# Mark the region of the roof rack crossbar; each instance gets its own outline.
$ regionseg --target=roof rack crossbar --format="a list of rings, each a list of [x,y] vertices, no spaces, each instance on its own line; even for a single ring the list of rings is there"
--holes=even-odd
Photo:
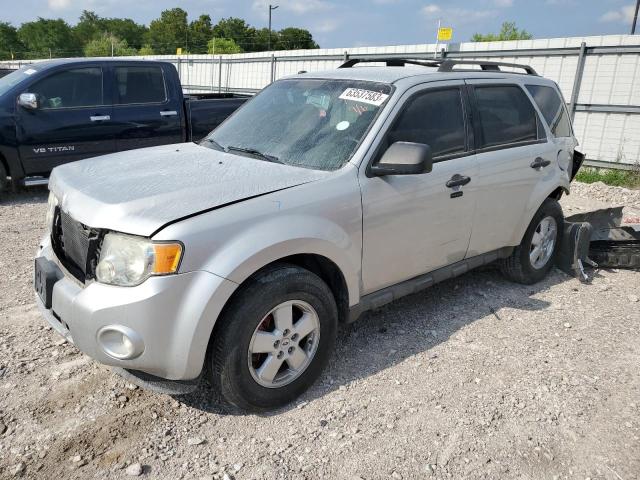
[[[375,57],[359,58],[358,57],[347,60],[337,68],[351,68],[360,63],[384,63],[388,66],[405,66],[406,64],[417,65],[428,67],[439,67],[442,62],[434,61],[424,61],[408,58],[384,57]]]
[[[450,72],[454,71],[454,66],[459,65],[479,65],[482,71],[499,72],[504,71],[499,67],[506,67],[522,69],[528,75],[538,75],[534,68],[528,65],[502,62],[498,62],[479,60],[462,60],[448,59],[426,60],[419,60],[408,57],[397,57],[371,56],[366,58],[360,57],[351,58],[343,63],[337,68],[351,68],[360,63],[385,63],[388,67],[411,65],[417,65],[427,67],[437,67],[439,72]],[[516,72],[507,72],[511,74]]]

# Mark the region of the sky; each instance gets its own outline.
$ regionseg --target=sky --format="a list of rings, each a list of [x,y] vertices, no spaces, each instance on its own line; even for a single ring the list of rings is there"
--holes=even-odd
[[[17,26],[23,22],[34,20],[39,16],[46,18],[62,18],[74,25],[83,9],[92,10],[104,17],[127,17],[146,24],[158,17],[162,10],[178,6],[188,11],[190,21],[203,13],[210,14],[215,24],[220,18],[232,16],[244,18],[250,24],[257,27],[267,27],[268,3],[280,5],[273,13],[273,28],[278,29],[290,26],[308,28],[320,46],[325,48],[426,43],[434,43],[438,19],[442,19],[442,25],[454,28],[452,42],[468,41],[473,33],[498,32],[502,21],[515,21],[519,28],[524,28],[538,38],[615,34],[629,34],[636,0],[434,0],[428,1],[410,0],[165,0],[20,0],[0,0],[0,21],[5,21]]]

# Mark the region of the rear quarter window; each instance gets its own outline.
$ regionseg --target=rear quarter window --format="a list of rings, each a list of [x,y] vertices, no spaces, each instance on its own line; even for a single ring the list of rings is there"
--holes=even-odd
[[[522,89],[514,85],[497,85],[495,86],[476,86],[474,89],[477,109],[480,121],[481,147],[485,148],[519,143],[538,140],[538,120],[534,107]]]
[[[527,85],[526,87],[535,101],[550,129],[552,133],[555,137],[570,137],[572,133],[570,124],[565,106],[559,94],[556,89],[551,87],[538,85]]]

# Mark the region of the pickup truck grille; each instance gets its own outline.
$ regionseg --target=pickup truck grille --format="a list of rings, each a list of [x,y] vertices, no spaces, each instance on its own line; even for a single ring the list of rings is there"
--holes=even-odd
[[[74,277],[83,282],[92,277],[95,270],[101,236],[99,231],[90,228],[75,220],[65,212],[58,208],[55,216],[52,231],[52,244],[54,251],[63,265]]]

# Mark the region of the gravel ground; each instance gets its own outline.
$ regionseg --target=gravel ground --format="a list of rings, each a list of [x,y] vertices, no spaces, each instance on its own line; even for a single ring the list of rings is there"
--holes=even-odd
[[[343,328],[332,363],[319,382],[294,405],[267,415],[245,415],[224,406],[209,388],[187,397],[172,398],[137,389],[77,351],[46,327],[31,299],[32,255],[42,232],[47,193],[40,189],[0,198],[0,478],[104,478],[225,479],[328,478],[347,479],[410,478],[639,479],[640,470],[640,273],[620,270],[597,271],[592,284],[584,285],[556,270],[541,284],[528,287],[508,283],[492,268],[473,272],[369,313],[356,324]],[[569,213],[623,201],[629,206],[624,215],[634,218],[640,210],[640,192],[579,183],[562,204]]]

